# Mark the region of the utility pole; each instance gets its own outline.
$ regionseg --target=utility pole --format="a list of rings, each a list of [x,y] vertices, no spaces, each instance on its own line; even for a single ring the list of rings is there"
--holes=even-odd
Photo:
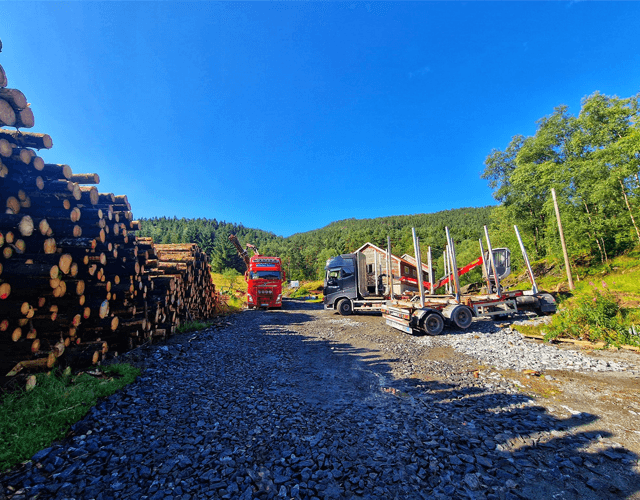
[[[571,272],[568,254],[562,226],[561,220],[555,189],[551,187],[551,190],[555,211],[558,225],[565,264],[569,287],[570,290],[574,290],[574,285],[572,277]]]

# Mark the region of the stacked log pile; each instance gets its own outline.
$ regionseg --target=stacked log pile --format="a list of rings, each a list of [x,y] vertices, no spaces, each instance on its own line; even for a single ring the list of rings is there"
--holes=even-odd
[[[210,318],[215,315],[217,299],[206,255],[195,245],[154,245],[152,241],[134,236],[140,224],[134,220],[127,197],[99,192],[96,186],[100,180],[98,174],[74,174],[67,164],[45,163],[36,150],[50,149],[54,143],[49,135],[25,132],[18,129],[34,127],[33,113],[21,91],[8,88],[5,70],[0,66],[0,127],[0,171],[0,202],[4,211],[0,215],[0,383],[20,372],[60,365],[77,367],[98,362],[109,349],[121,351],[173,334],[182,321]]]

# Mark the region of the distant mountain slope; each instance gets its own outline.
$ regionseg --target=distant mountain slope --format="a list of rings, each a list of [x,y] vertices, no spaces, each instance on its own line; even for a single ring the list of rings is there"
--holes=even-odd
[[[235,233],[242,244],[253,243],[264,255],[277,255],[283,258],[290,279],[309,279],[321,277],[325,261],[334,255],[351,252],[368,241],[386,249],[388,235],[391,239],[392,252],[396,254],[413,253],[411,228],[415,226],[425,258],[428,246],[432,247],[433,259],[442,261],[442,253],[445,243],[445,226],[449,227],[457,249],[460,262],[466,263],[479,255],[478,239],[482,237],[484,225],[489,225],[493,207],[470,207],[427,214],[382,217],[370,219],[347,219],[331,223],[325,227],[284,238],[262,230],[249,228],[236,224],[207,219],[191,219],[163,218],[142,219],[141,236],[149,236],[162,243],[197,242],[211,257],[213,266],[218,272],[230,266],[244,272],[244,264],[237,256],[233,247],[228,241],[228,234]],[[440,263],[438,273],[442,273],[442,267]]]

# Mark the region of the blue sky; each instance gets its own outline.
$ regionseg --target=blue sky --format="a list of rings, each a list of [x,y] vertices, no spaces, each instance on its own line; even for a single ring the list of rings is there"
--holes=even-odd
[[[336,220],[434,212],[454,208],[495,204],[488,186],[480,177],[485,158],[493,148],[504,149],[514,134],[533,135],[538,120],[563,103],[577,115],[582,98],[597,91],[626,98],[640,91],[640,2],[250,2],[17,2],[0,3],[0,37],[4,46],[0,58],[11,87],[23,90],[34,111],[36,125],[31,131],[51,134],[55,147],[41,153],[46,162],[69,164],[75,173],[97,172],[101,178],[100,191],[128,195],[135,217],[167,216],[216,218],[285,235],[316,229]]]

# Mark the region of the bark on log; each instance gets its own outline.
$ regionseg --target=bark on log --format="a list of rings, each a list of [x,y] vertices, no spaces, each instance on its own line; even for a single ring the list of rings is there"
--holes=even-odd
[[[23,109],[16,113],[15,128],[31,128],[35,125],[35,121],[33,111],[28,107]]]
[[[99,193],[99,203],[109,204],[113,204],[115,201],[115,197],[113,193]]]
[[[0,129],[0,138],[6,139],[16,143],[19,147],[28,147],[38,149],[52,149],[53,143],[51,136],[47,134]]]
[[[2,264],[2,270],[0,273],[6,276],[48,276],[50,280],[57,278],[60,272],[58,265],[59,259],[57,255],[40,255],[37,262],[30,258],[25,259],[19,256],[6,261]]]
[[[51,368],[55,365],[56,357],[53,353],[49,353],[44,357],[32,360],[24,360],[18,363],[13,367],[11,371],[6,374],[7,377],[15,376],[18,373],[23,370],[31,371],[32,370],[46,370]]]
[[[85,368],[89,367],[98,363],[101,358],[102,347],[93,342],[90,343],[71,346],[65,350],[64,354],[58,358],[59,366],[70,366],[76,369]]]
[[[12,106],[4,99],[0,99],[0,126],[7,126],[11,127],[15,126],[17,118],[16,119],[16,114]]]
[[[70,180],[71,180],[80,184],[93,184],[97,185],[100,181],[99,175],[96,173],[91,173],[87,174],[73,174]]]
[[[8,85],[8,81],[6,77],[6,74],[2,66],[0,64],[0,88],[3,88],[7,86]]]
[[[4,158],[8,158],[12,156],[13,151],[13,147],[10,141],[1,133],[5,129],[0,129],[0,156]]]
[[[42,169],[43,174],[49,174],[57,176],[61,179],[63,178],[68,179],[71,177],[72,173],[71,167],[66,164],[51,164],[45,163]]]
[[[16,230],[23,236],[32,236],[34,229],[34,223],[32,218],[28,215],[6,214],[0,214],[0,228],[4,231],[8,229],[11,230]]]
[[[0,98],[6,101],[17,111],[27,108],[27,99],[21,91],[16,89],[0,88]]]
[[[81,186],[80,188],[81,196],[80,200],[84,202],[89,203],[94,206],[99,203],[99,193],[97,189],[93,186]]]

